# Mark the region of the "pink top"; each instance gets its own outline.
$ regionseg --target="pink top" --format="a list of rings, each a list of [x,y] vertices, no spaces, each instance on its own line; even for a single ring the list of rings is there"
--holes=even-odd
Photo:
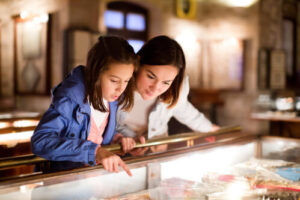
[[[107,124],[108,120],[108,114],[109,116],[108,112],[105,118],[101,124],[100,127],[97,127],[97,126],[92,115],[91,116],[91,123],[90,132],[88,138],[88,140],[93,142],[99,145],[101,145],[102,141],[103,141],[103,137],[102,136],[104,132],[104,130]]]
[[[93,142],[97,144],[98,144],[98,146],[95,151],[95,155],[97,151],[101,146],[101,144],[103,140],[103,134],[106,126],[108,122],[109,116],[109,112],[107,112],[104,118],[102,123],[101,123],[99,127],[97,127],[97,125],[95,121],[96,120],[91,113],[91,124],[90,131],[88,136],[88,140]],[[113,139],[112,142],[113,143],[114,143],[119,140],[122,136],[119,132],[118,134],[115,134]],[[97,162],[96,160],[96,164],[99,164],[98,160]]]

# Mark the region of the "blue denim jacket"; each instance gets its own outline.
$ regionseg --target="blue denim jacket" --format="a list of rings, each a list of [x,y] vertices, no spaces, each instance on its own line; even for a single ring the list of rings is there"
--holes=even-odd
[[[52,90],[52,101],[50,107],[44,114],[33,134],[31,139],[32,151],[35,154],[48,160],[55,161],[68,161],[84,163],[91,165],[95,165],[95,151],[98,145],[97,144],[87,140],[90,128],[90,122],[91,112],[89,103],[84,103],[85,88],[84,81],[84,66],[79,66],[73,70],[65,80]],[[103,140],[102,144],[109,144],[115,134],[117,101],[109,103],[110,109],[109,121],[107,126],[103,135]]]

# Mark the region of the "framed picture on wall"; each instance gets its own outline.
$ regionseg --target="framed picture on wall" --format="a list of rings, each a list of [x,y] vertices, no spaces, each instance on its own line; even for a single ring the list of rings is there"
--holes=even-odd
[[[246,41],[241,39],[233,38],[226,38],[221,40],[215,40],[209,41],[208,48],[208,57],[210,69],[210,87],[214,89],[227,90],[242,90],[244,82],[244,73],[245,51],[245,45]]]
[[[269,87],[270,73],[269,54],[269,50],[265,49],[260,49],[258,53],[258,78],[257,82],[258,84],[258,88],[263,90],[264,89],[268,89]]]
[[[284,89],[286,84],[286,73],[285,66],[286,62],[285,57],[286,56],[284,51],[280,50],[272,50],[270,53],[270,89]]]
[[[176,15],[181,18],[185,18],[192,19],[196,17],[196,0],[176,0]]]
[[[19,95],[44,95],[49,94],[50,90],[50,51],[49,47],[50,43],[50,21],[51,17],[47,14],[39,16],[32,16],[27,18],[15,17],[14,46],[14,71],[15,89],[15,93]]]
[[[86,61],[89,50],[98,42],[98,39],[101,34],[98,32],[93,31],[89,30],[75,29],[70,29],[66,31],[67,38],[66,49],[66,54],[64,59],[66,59],[64,73],[65,76],[71,72],[76,66],[81,65],[86,65]]]

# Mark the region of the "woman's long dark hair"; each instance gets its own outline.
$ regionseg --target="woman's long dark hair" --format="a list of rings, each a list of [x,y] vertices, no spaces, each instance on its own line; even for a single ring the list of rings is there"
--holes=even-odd
[[[182,49],[180,45],[174,40],[166,36],[157,36],[148,41],[139,51],[137,54],[139,55],[140,59],[139,63],[139,67],[143,67],[143,65],[170,65],[174,66],[178,69],[178,73],[172,84],[168,90],[161,95],[160,94],[160,99],[164,102],[169,104],[168,108],[170,108],[176,104],[179,98],[180,91],[184,76],[186,63],[184,54]]]
[[[86,90],[85,97],[85,102],[89,101],[93,106],[94,108],[103,112],[107,111],[107,109],[103,102],[101,85],[99,79],[100,74],[107,70],[110,64],[114,63],[123,64],[132,64],[135,66],[137,65],[137,61],[136,56],[133,49],[125,39],[115,36],[101,36],[96,44],[92,47],[88,53],[87,63],[85,70],[85,86]],[[125,90],[119,99],[119,105],[122,105],[122,109],[129,110],[133,105],[133,89],[134,87],[133,78],[131,78]]]

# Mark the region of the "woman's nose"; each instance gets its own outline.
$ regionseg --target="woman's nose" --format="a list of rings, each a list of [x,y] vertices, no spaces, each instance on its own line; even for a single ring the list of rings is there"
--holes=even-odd
[[[151,86],[150,89],[153,91],[155,91],[159,89],[159,83],[158,82],[154,82]]]

